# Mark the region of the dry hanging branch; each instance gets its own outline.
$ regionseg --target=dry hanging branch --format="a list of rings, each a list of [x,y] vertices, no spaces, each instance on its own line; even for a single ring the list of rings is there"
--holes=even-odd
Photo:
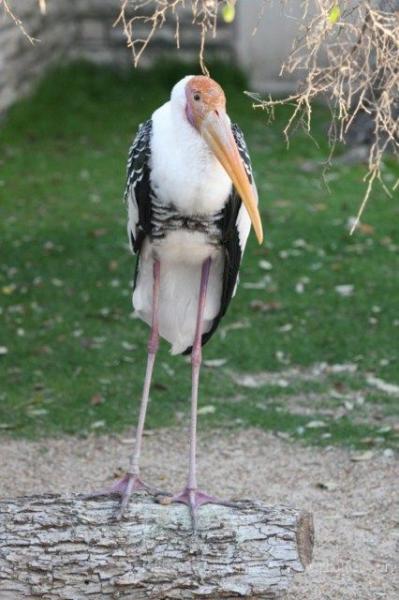
[[[22,33],[29,41],[32,45],[36,41],[26,30],[21,20],[16,14],[11,6],[11,3],[7,0],[0,0],[0,7],[2,7],[5,15],[14,22],[15,25],[19,28]]]
[[[282,99],[258,99],[254,106],[270,111],[280,104],[294,105],[293,112],[284,131],[287,137],[293,125],[300,119],[304,121],[306,128],[310,130],[312,100],[321,95],[328,99],[331,109],[332,119],[329,132],[332,151],[338,141],[344,142],[349,129],[358,115],[363,112],[371,116],[373,126],[372,137],[369,149],[367,181],[366,191],[352,230],[356,228],[375,181],[379,180],[388,194],[389,192],[381,177],[382,158],[388,148],[398,157],[399,149],[399,0],[384,0],[377,2],[367,0],[356,2],[324,0],[312,0],[313,16],[310,16],[310,0],[302,0],[302,19],[301,32],[294,44],[293,49],[280,74],[305,74],[297,93]],[[398,179],[392,189],[399,185]]]
[[[121,0],[121,9],[115,25],[121,23],[127,39],[128,46],[132,50],[135,67],[137,65],[144,51],[157,31],[162,28],[168,17],[175,20],[175,36],[177,48],[180,43],[179,20],[179,11],[187,6],[186,0]],[[200,45],[199,58],[202,71],[207,74],[204,58],[205,43],[208,32],[215,36],[216,34],[218,7],[221,2],[228,3],[232,0],[190,0],[192,17],[192,24],[199,28]],[[146,29],[146,33],[142,35],[142,25]]]

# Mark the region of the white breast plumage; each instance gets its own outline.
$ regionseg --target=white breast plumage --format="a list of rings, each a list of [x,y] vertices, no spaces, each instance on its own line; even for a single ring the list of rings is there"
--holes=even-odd
[[[232,188],[232,184],[230,179],[223,168],[200,136],[188,122],[182,118],[176,123],[176,115],[171,110],[171,101],[156,110],[152,116],[153,128],[151,143],[151,183],[158,200],[166,204],[172,204],[183,213],[192,215],[213,213],[222,209],[227,200]]]

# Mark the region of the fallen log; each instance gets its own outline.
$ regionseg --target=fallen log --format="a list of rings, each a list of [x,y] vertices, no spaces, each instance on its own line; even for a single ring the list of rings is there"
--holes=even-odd
[[[313,544],[313,527],[311,515],[286,506],[268,507],[261,502],[242,501],[239,508],[207,505],[199,510],[197,531],[193,535],[187,507],[179,504],[162,505],[153,498],[137,493],[121,522],[114,521],[117,499],[106,497],[87,499],[81,496],[43,495],[0,500],[0,600],[18,600],[40,598],[44,600],[119,599],[143,600],[148,599],[231,599],[235,598],[278,599],[288,587],[293,575],[304,571],[311,561]]]

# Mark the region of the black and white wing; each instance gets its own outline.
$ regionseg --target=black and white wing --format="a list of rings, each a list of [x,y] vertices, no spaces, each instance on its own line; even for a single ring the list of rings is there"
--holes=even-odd
[[[240,262],[242,257],[251,228],[251,222],[247,211],[236,191],[233,188],[233,193],[239,200],[239,206],[236,213],[234,214],[235,218],[234,222],[229,226],[236,231],[240,254]],[[238,150],[250,182],[254,191],[257,200],[258,202],[258,194],[253,175],[251,160],[243,133],[237,124],[232,124],[232,132],[238,148]],[[236,279],[237,277],[240,263],[239,261],[236,271]]]
[[[251,184],[254,184],[252,167],[251,161],[246,143],[243,132],[237,124],[232,124],[232,132],[236,143],[247,174]]]
[[[222,291],[220,310],[214,321],[210,330],[202,336],[202,344],[206,343],[216,330],[222,318],[226,312],[231,300],[235,293],[238,282],[238,274],[242,258],[251,226],[251,222],[246,209],[234,187],[233,188],[228,201],[224,209],[220,223],[220,227],[222,232],[222,244],[224,249],[225,257]],[[232,124],[232,131],[242,160],[250,182],[254,188],[256,195],[257,193],[253,175],[251,161],[243,133],[237,124]]]
[[[151,187],[150,178],[151,137],[152,133],[152,120],[150,119],[140,125],[137,134],[129,151],[127,167],[127,179],[125,191],[125,199],[128,205],[128,232],[131,248],[134,253],[139,254],[143,242],[146,236],[151,233],[152,207],[152,202],[153,192]]]

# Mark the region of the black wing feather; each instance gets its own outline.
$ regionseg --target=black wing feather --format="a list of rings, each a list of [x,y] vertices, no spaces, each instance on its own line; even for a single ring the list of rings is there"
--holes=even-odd
[[[245,140],[243,132],[237,124],[232,124],[232,130],[234,138],[238,147],[239,153],[244,164],[244,166],[251,184],[253,183],[253,174],[251,161],[248,150]]]
[[[152,225],[152,204],[151,200],[153,193],[150,182],[150,169],[149,164],[151,151],[150,144],[152,132],[152,121],[151,119],[141,124],[129,152],[127,168],[127,179],[125,191],[125,200],[132,203],[132,209],[137,211],[137,218],[136,223],[132,223],[129,232],[131,245],[134,252],[139,254],[142,244],[146,236],[151,233]]]

